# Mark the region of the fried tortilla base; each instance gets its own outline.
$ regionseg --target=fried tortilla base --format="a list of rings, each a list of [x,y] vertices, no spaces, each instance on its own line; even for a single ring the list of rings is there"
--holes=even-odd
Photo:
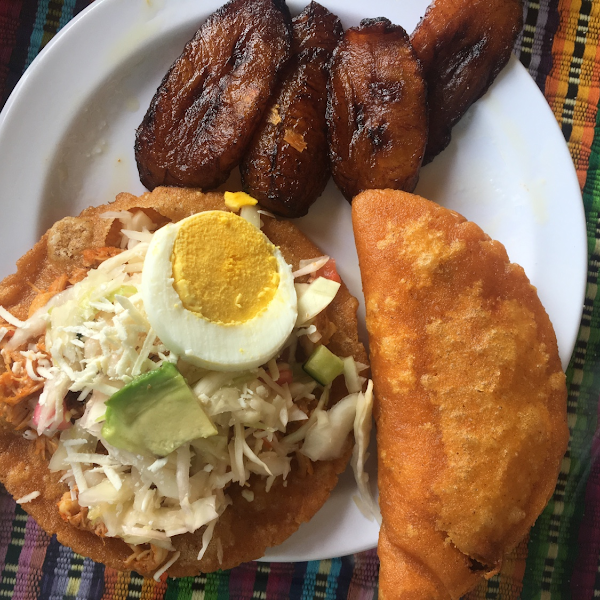
[[[351,455],[352,442],[349,438],[342,456],[336,460],[313,463],[313,472],[303,474],[294,459],[286,488],[278,480],[267,494],[263,480],[252,478],[250,488],[255,494],[254,502],[248,502],[240,496],[240,490],[233,485],[228,491],[233,500],[216,525],[212,541],[201,561],[197,561],[203,528],[195,533],[175,537],[172,542],[182,555],[168,571],[169,576],[191,576],[199,573],[231,568],[243,562],[260,558],[268,547],[282,543],[304,522],[309,520],[325,502]],[[196,190],[160,187],[139,197],[122,192],[113,204],[85,209],[79,217],[69,217],[55,224],[29,252],[19,260],[17,273],[6,278],[0,285],[0,304],[19,318],[25,319],[35,293],[31,286],[44,290],[61,274],[83,267],[82,251],[86,248],[97,248],[118,243],[120,236],[119,221],[99,217],[106,211],[142,209],[157,223],[176,221],[204,210],[225,209],[221,193],[202,193]],[[58,541],[81,554],[118,570],[130,570],[125,561],[131,554],[131,548],[119,539],[97,536],[62,521],[56,504],[69,487],[59,481],[61,474],[48,472],[48,461],[35,452],[35,443],[26,440],[0,421],[0,480],[15,499],[40,490],[41,496],[22,506],[50,534],[56,533]],[[367,363],[366,353],[357,336],[356,311],[358,304],[343,284],[327,312],[328,318],[338,327],[328,346],[334,353]],[[263,231],[281,251],[287,262],[296,270],[300,259],[321,256],[321,252],[291,223],[265,218]],[[332,389],[332,399],[337,400],[347,393],[343,384]],[[145,571],[143,565],[135,564],[139,574],[150,576],[156,569]],[[222,562],[218,558],[218,545],[222,547]]]
[[[393,190],[371,190],[358,195],[353,202],[353,221],[366,305],[366,313],[374,387],[378,446],[378,478],[383,524],[379,542],[381,598],[459,598],[483,577],[499,570],[503,555],[513,549],[526,535],[553,493],[569,434],[566,421],[566,388],[553,327],[522,267],[511,263],[503,246],[460,215],[417,196]]]

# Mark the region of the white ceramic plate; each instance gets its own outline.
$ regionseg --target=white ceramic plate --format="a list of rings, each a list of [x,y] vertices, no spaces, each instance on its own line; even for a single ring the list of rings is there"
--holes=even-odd
[[[53,222],[66,215],[75,215],[88,205],[105,203],[121,191],[142,193],[133,155],[134,133],[161,78],[205,17],[221,4],[221,0],[98,0],[69,23],[36,59],[20,81],[0,116],[0,180],[2,184],[0,232],[0,277],[13,272],[16,259],[31,247]],[[578,181],[562,135],[540,91],[514,57],[487,95],[472,108],[454,130],[451,146],[422,171],[417,193],[464,214],[505,245],[512,260],[522,265],[535,285],[554,324],[563,363],[567,363],[574,346],[582,307],[586,269],[585,223]],[[363,518],[351,499],[357,488],[347,472],[323,509],[284,544],[269,551],[265,559],[283,561],[321,559],[353,553],[375,546],[379,527]],[[342,276],[356,297],[363,298],[351,227],[349,206],[331,183],[300,225],[315,242],[336,259]],[[357,25],[362,18],[384,16],[412,31],[429,0],[322,0],[327,7],[340,16],[345,27]],[[290,0],[290,8],[295,15],[307,2]],[[233,175],[230,188],[237,184]]]

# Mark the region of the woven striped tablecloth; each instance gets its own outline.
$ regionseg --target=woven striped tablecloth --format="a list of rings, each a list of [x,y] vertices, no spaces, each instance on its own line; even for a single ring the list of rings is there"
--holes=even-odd
[[[597,432],[600,383],[600,299],[597,295],[600,264],[600,122],[597,115],[600,96],[600,0],[542,0],[524,2],[525,28],[514,49],[549,102],[569,146],[583,194],[587,220],[589,263],[585,305],[577,343],[567,374],[569,389],[568,409],[571,440],[553,499],[528,537],[506,560],[501,572],[469,594],[470,599],[557,598],[589,599],[600,596],[600,443]],[[188,599],[308,599],[313,598],[367,600],[377,596],[378,565],[375,550],[330,560],[301,563],[250,563],[229,571],[183,579],[157,582],[103,567],[68,550],[44,533],[0,486],[0,597],[22,599]],[[89,4],[91,0],[0,0],[0,108],[31,61],[60,28]]]

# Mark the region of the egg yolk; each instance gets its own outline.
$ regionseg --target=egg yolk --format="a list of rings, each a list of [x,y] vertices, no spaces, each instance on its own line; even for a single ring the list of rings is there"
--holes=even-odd
[[[175,290],[179,296],[185,308],[210,321],[225,324],[238,324],[250,320],[267,307],[275,295],[279,284],[277,261],[273,253],[274,247],[262,233],[246,220],[232,213],[217,211],[203,212],[182,223],[175,239],[171,258]]]

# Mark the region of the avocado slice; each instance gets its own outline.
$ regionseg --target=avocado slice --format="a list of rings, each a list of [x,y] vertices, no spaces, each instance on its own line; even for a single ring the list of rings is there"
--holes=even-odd
[[[343,373],[344,369],[344,365],[343,360],[331,352],[329,349],[320,344],[313,352],[303,366],[304,371],[319,383],[324,386],[329,384],[337,377]]]
[[[159,369],[140,375],[112,396],[106,403],[105,423],[102,428],[102,436],[111,445],[137,454],[150,452],[159,456],[165,456],[185,443],[198,438],[210,437],[218,433],[211,421],[202,408],[198,400],[177,369],[172,363],[164,362]]]

